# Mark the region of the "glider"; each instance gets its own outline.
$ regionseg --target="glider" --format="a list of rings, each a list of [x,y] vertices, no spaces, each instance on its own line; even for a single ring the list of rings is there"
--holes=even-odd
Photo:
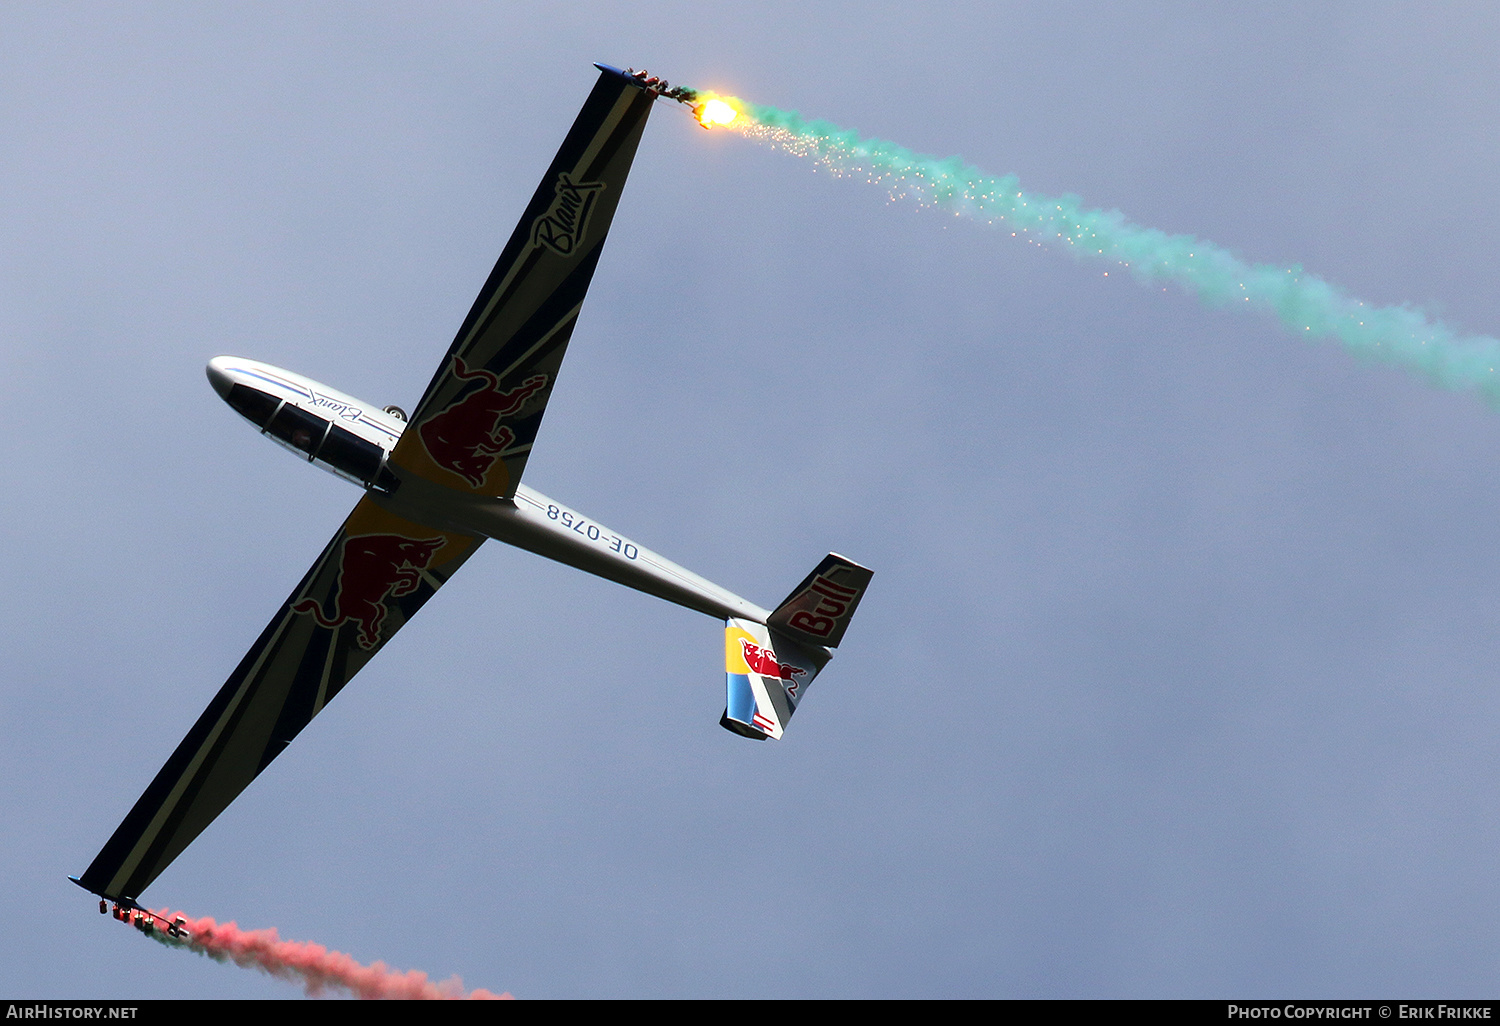
[[[136,898],[259,774],[488,538],[494,538],[726,621],[726,707],[720,725],[751,739],[779,738],[814,677],[833,655],[872,575],[869,569],[830,553],[775,610],[766,611],[521,483],[529,455],[649,113],[664,84],[598,64],[601,74],[442,362],[409,418],[397,407],[377,407],[297,374],[250,360],[219,356],[207,365],[209,381],[229,405],[299,457],[363,487],[365,494],[83,875],[73,880],[120,910],[140,909]]]

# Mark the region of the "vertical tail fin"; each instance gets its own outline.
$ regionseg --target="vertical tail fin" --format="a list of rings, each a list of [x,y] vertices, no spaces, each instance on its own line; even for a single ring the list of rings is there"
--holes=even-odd
[[[780,738],[811,682],[833,655],[831,649],[839,643],[872,575],[872,571],[832,553],[776,609],[764,624],[733,618],[726,621],[726,708],[720,722],[726,729],[753,739]]]
[[[766,622],[772,629],[809,644],[834,648],[838,646],[872,575],[872,571],[831,552],[776,609]]]

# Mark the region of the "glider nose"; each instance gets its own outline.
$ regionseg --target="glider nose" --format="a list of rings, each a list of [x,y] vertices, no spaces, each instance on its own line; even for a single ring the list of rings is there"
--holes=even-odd
[[[234,382],[232,375],[232,362],[231,358],[221,356],[210,360],[206,367],[206,374],[212,386],[219,396],[227,400],[230,389]]]

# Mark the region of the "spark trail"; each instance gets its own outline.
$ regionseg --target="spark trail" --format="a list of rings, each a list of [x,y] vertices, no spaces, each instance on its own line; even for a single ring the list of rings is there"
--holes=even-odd
[[[1124,265],[1144,284],[1171,282],[1210,306],[1243,308],[1275,319],[1289,333],[1307,338],[1335,338],[1353,354],[1417,370],[1441,388],[1479,392],[1491,405],[1500,406],[1500,339],[1465,335],[1409,306],[1379,306],[1364,302],[1301,268],[1246,263],[1225,249],[1193,236],[1173,235],[1131,223],[1120,212],[1088,209],[1074,196],[1051,197],[1022,190],[1015,175],[991,176],[955,157],[941,158],[919,154],[888,141],[863,137],[827,122],[729,97],[721,97],[742,116],[715,124],[799,156],[811,158],[840,175],[861,176],[888,189],[892,199],[906,199],[971,219],[1011,227],[1013,235],[1064,248],[1077,257]]]
[[[156,928],[148,934],[169,947],[190,949],[221,962],[231,961],[240,966],[257,968],[272,976],[302,984],[309,996],[321,996],[331,991],[343,990],[361,999],[415,999],[422,1000],[511,998],[509,993],[498,995],[482,989],[466,993],[458,976],[436,984],[420,971],[399,972],[377,962],[367,966],[340,952],[331,952],[318,944],[281,940],[275,929],[243,931],[235,923],[219,924],[210,918],[193,920],[183,916],[189,935],[186,939],[175,938]],[[154,912],[164,925],[183,914],[163,911]]]

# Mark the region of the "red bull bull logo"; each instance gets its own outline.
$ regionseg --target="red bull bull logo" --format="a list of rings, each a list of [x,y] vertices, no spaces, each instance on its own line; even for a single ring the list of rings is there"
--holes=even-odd
[[[457,475],[476,488],[482,488],[494,464],[516,441],[515,433],[500,421],[515,414],[534,396],[548,385],[547,375],[533,375],[510,390],[502,390],[498,376],[483,368],[471,371],[460,357],[453,356],[454,376],[461,381],[480,381],[482,385],[425,420],[419,428],[419,435],[428,453],[438,466]]]
[[[334,615],[329,617],[317,600],[308,597],[292,606],[294,612],[311,616],[324,628],[337,628],[351,622],[359,625],[359,645],[370,650],[379,644],[381,626],[389,613],[388,600],[412,593],[419,586],[421,571],[427,569],[433,557],[446,543],[446,538],[415,539],[393,534],[379,534],[348,537],[342,546],[338,578],[332,598]]]
[[[806,674],[806,670],[791,664],[778,661],[773,650],[759,646],[743,638],[740,642],[747,666],[758,675],[792,682],[792,688],[796,687],[795,676]]]

